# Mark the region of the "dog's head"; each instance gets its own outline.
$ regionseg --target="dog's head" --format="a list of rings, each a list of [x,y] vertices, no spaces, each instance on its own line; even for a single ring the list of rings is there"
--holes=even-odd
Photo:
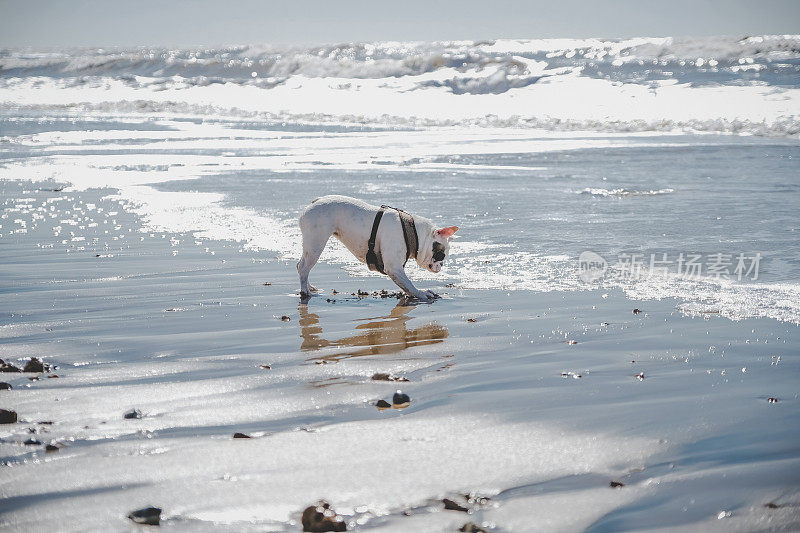
[[[457,225],[449,227],[433,230],[432,239],[432,249],[427,251],[425,256],[428,260],[426,266],[428,270],[434,273],[440,272],[444,261],[449,253],[449,240],[458,229]]]

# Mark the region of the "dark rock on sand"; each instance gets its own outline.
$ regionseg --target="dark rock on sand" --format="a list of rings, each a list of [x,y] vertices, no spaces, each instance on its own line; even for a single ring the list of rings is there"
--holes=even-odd
[[[316,505],[307,507],[303,512],[301,520],[304,532],[339,532],[347,530],[347,526],[342,517],[335,512],[327,502],[321,501]]]
[[[769,502],[764,505],[765,508],[774,509],[776,509],[780,507],[780,505],[776,504],[773,502]]]
[[[1,359],[0,360],[0,372],[12,372],[14,373],[21,372],[21,369],[10,363],[7,363]]]
[[[633,314],[638,314],[642,312],[640,309],[636,308],[632,310]]]
[[[375,405],[379,408],[387,408],[391,407],[391,404],[390,403],[386,401],[381,399],[382,400],[378,400]]]
[[[625,486],[625,484],[621,482],[615,481],[611,481],[609,484],[610,488],[620,488]]]
[[[160,515],[162,511],[160,508],[148,507],[131,512],[127,517],[134,522],[139,524],[152,525],[160,525]]]
[[[266,370],[270,370],[272,366],[263,364],[258,366],[260,367],[259,368]]]
[[[39,358],[32,357],[26,364],[23,370],[25,372],[42,373],[50,370],[50,365],[43,363]]]
[[[371,378],[372,380],[383,381],[407,382],[410,381],[404,377],[394,376],[388,373],[375,373]]]
[[[768,403],[778,403],[779,400],[775,397],[771,397],[767,398]]]
[[[466,321],[472,323],[476,323],[477,321],[477,319],[475,318],[467,318]]]
[[[31,438],[23,442],[26,445],[40,445],[42,444],[41,441],[36,440],[36,439]]]
[[[13,388],[9,383],[5,382],[0,382],[0,390],[12,390]]]
[[[134,409],[132,410],[127,412],[123,415],[124,419],[141,419],[142,417],[142,413],[138,409]]]
[[[51,444],[47,444],[44,450],[48,453],[58,452],[60,449],[57,445]]]
[[[246,434],[238,432],[235,432],[233,436],[234,439],[248,439],[252,438],[252,437]]]
[[[451,510],[463,512],[468,512],[469,509],[452,500],[446,498],[442,500],[445,510]]]
[[[489,533],[487,530],[479,526],[473,522],[469,522],[460,527],[459,531],[467,533]]]
[[[7,424],[16,423],[18,419],[17,412],[10,410],[0,409],[0,424]]]
[[[410,402],[410,398],[407,394],[403,393],[399,390],[393,395],[393,405],[399,405],[406,404]]]

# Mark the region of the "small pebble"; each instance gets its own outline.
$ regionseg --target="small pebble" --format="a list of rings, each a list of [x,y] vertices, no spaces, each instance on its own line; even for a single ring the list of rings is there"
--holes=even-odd
[[[36,439],[30,438],[23,443],[26,445],[41,445],[42,443]]]
[[[777,398],[773,397],[768,397],[770,398],[767,398],[768,403],[778,403],[779,400]]]
[[[4,382],[0,382],[0,390],[12,390],[13,388],[10,383]]]
[[[271,368],[271,366],[270,365],[266,365],[262,364],[263,365],[259,365],[259,368],[267,370],[270,370]]]
[[[445,498],[442,501],[446,510],[451,510],[463,512],[468,512],[469,509],[450,499]]]
[[[234,439],[248,439],[252,438],[252,437],[246,434],[240,432],[236,432],[233,436]]]
[[[0,424],[7,424],[16,423],[18,419],[17,413],[15,411],[3,409],[0,409]]]
[[[643,381],[644,377],[644,373],[639,373],[635,375],[635,378],[641,381]]]
[[[24,368],[23,367],[23,372],[43,373],[47,370],[49,370],[50,366],[43,363],[38,358],[32,357],[26,364]]]
[[[50,453],[57,452],[61,449],[57,446],[52,444],[48,444],[45,448],[46,453]]]
[[[281,316],[281,320],[287,322],[285,321],[289,321],[292,319],[288,316],[286,315],[282,315],[284,316]]]
[[[466,321],[472,323],[476,323],[477,321],[477,319],[475,318],[467,318]]]
[[[611,481],[608,485],[612,488],[620,488],[625,486],[625,484],[621,482],[616,481]]]
[[[764,505],[765,508],[774,509],[781,507],[773,502],[769,502]]]
[[[141,419],[142,417],[142,412],[137,409],[133,409],[133,410],[126,412],[123,416],[124,419]]]
[[[403,377],[394,376],[388,373],[375,373],[371,378],[372,380],[381,381],[387,381],[406,382],[410,381],[407,378]]]
[[[304,532],[339,532],[348,530],[343,518],[334,511],[327,502],[321,501],[316,504],[308,507],[302,512],[301,522]]]
[[[407,394],[403,394],[399,389],[393,396],[393,405],[400,405],[405,404],[410,402],[410,398]]]
[[[632,310],[633,314],[638,314],[642,312],[640,309],[636,308]]]
[[[129,519],[136,523],[148,525],[160,525],[160,515],[162,511],[160,508],[148,507],[131,512],[128,516]]]
[[[391,404],[386,401],[381,399],[376,402],[376,407],[383,409],[383,408],[387,408],[391,407]]]
[[[263,283],[263,286],[271,286],[271,283],[270,282],[267,282]]]
[[[569,345],[574,345],[578,344],[578,342],[574,340],[568,340],[567,343]]]

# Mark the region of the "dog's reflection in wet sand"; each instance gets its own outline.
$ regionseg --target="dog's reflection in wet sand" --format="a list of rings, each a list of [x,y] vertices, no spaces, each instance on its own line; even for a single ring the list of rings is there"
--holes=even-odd
[[[449,336],[448,329],[434,322],[410,329],[406,325],[413,317],[409,314],[417,307],[405,305],[401,302],[390,311],[389,315],[359,320],[360,324],[355,327],[357,333],[337,340],[328,340],[323,337],[324,333],[318,315],[309,311],[307,305],[302,304],[298,306],[302,339],[301,350],[310,351],[328,348],[352,348],[309,359],[318,362],[334,362],[345,358],[396,353],[412,347],[440,343]]]

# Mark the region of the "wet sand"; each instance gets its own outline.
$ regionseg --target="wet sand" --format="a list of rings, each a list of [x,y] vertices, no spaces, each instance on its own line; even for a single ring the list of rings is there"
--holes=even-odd
[[[687,317],[676,300],[632,301],[619,291],[548,292],[465,290],[446,276],[420,283],[444,296],[431,305],[407,305],[371,292],[396,289],[387,278],[354,275],[322,262],[311,275],[323,292],[306,303],[299,301],[294,263],[229,242],[198,240],[192,235],[141,231],[142,222],[108,190],[54,191],[56,183],[0,182],[6,215],[31,220],[26,233],[10,233],[4,218],[0,243],[0,358],[21,367],[32,355],[58,367],[43,375],[4,373],[0,377],[14,389],[0,392],[0,408],[16,410],[20,422],[1,426],[0,526],[14,531],[126,530],[128,512],[150,505],[163,508],[162,525],[177,531],[298,531],[302,509],[323,498],[355,529],[382,531],[453,531],[469,521],[502,531],[609,531],[656,528],[715,531],[790,530],[800,527],[800,470],[797,326],[763,318],[734,321],[707,313]],[[31,223],[40,204],[76,215],[94,205],[96,227],[84,226],[77,241],[52,234],[60,216]],[[374,404],[399,389],[412,398],[405,408],[377,409]],[[470,513],[444,509],[443,497],[462,503]],[[404,377],[408,382],[375,381],[375,372]],[[141,410],[142,419],[122,418],[131,409]],[[59,444],[59,452],[45,453],[47,443]],[[463,493],[490,499],[468,502]],[[237,431],[253,438],[232,439]]]

